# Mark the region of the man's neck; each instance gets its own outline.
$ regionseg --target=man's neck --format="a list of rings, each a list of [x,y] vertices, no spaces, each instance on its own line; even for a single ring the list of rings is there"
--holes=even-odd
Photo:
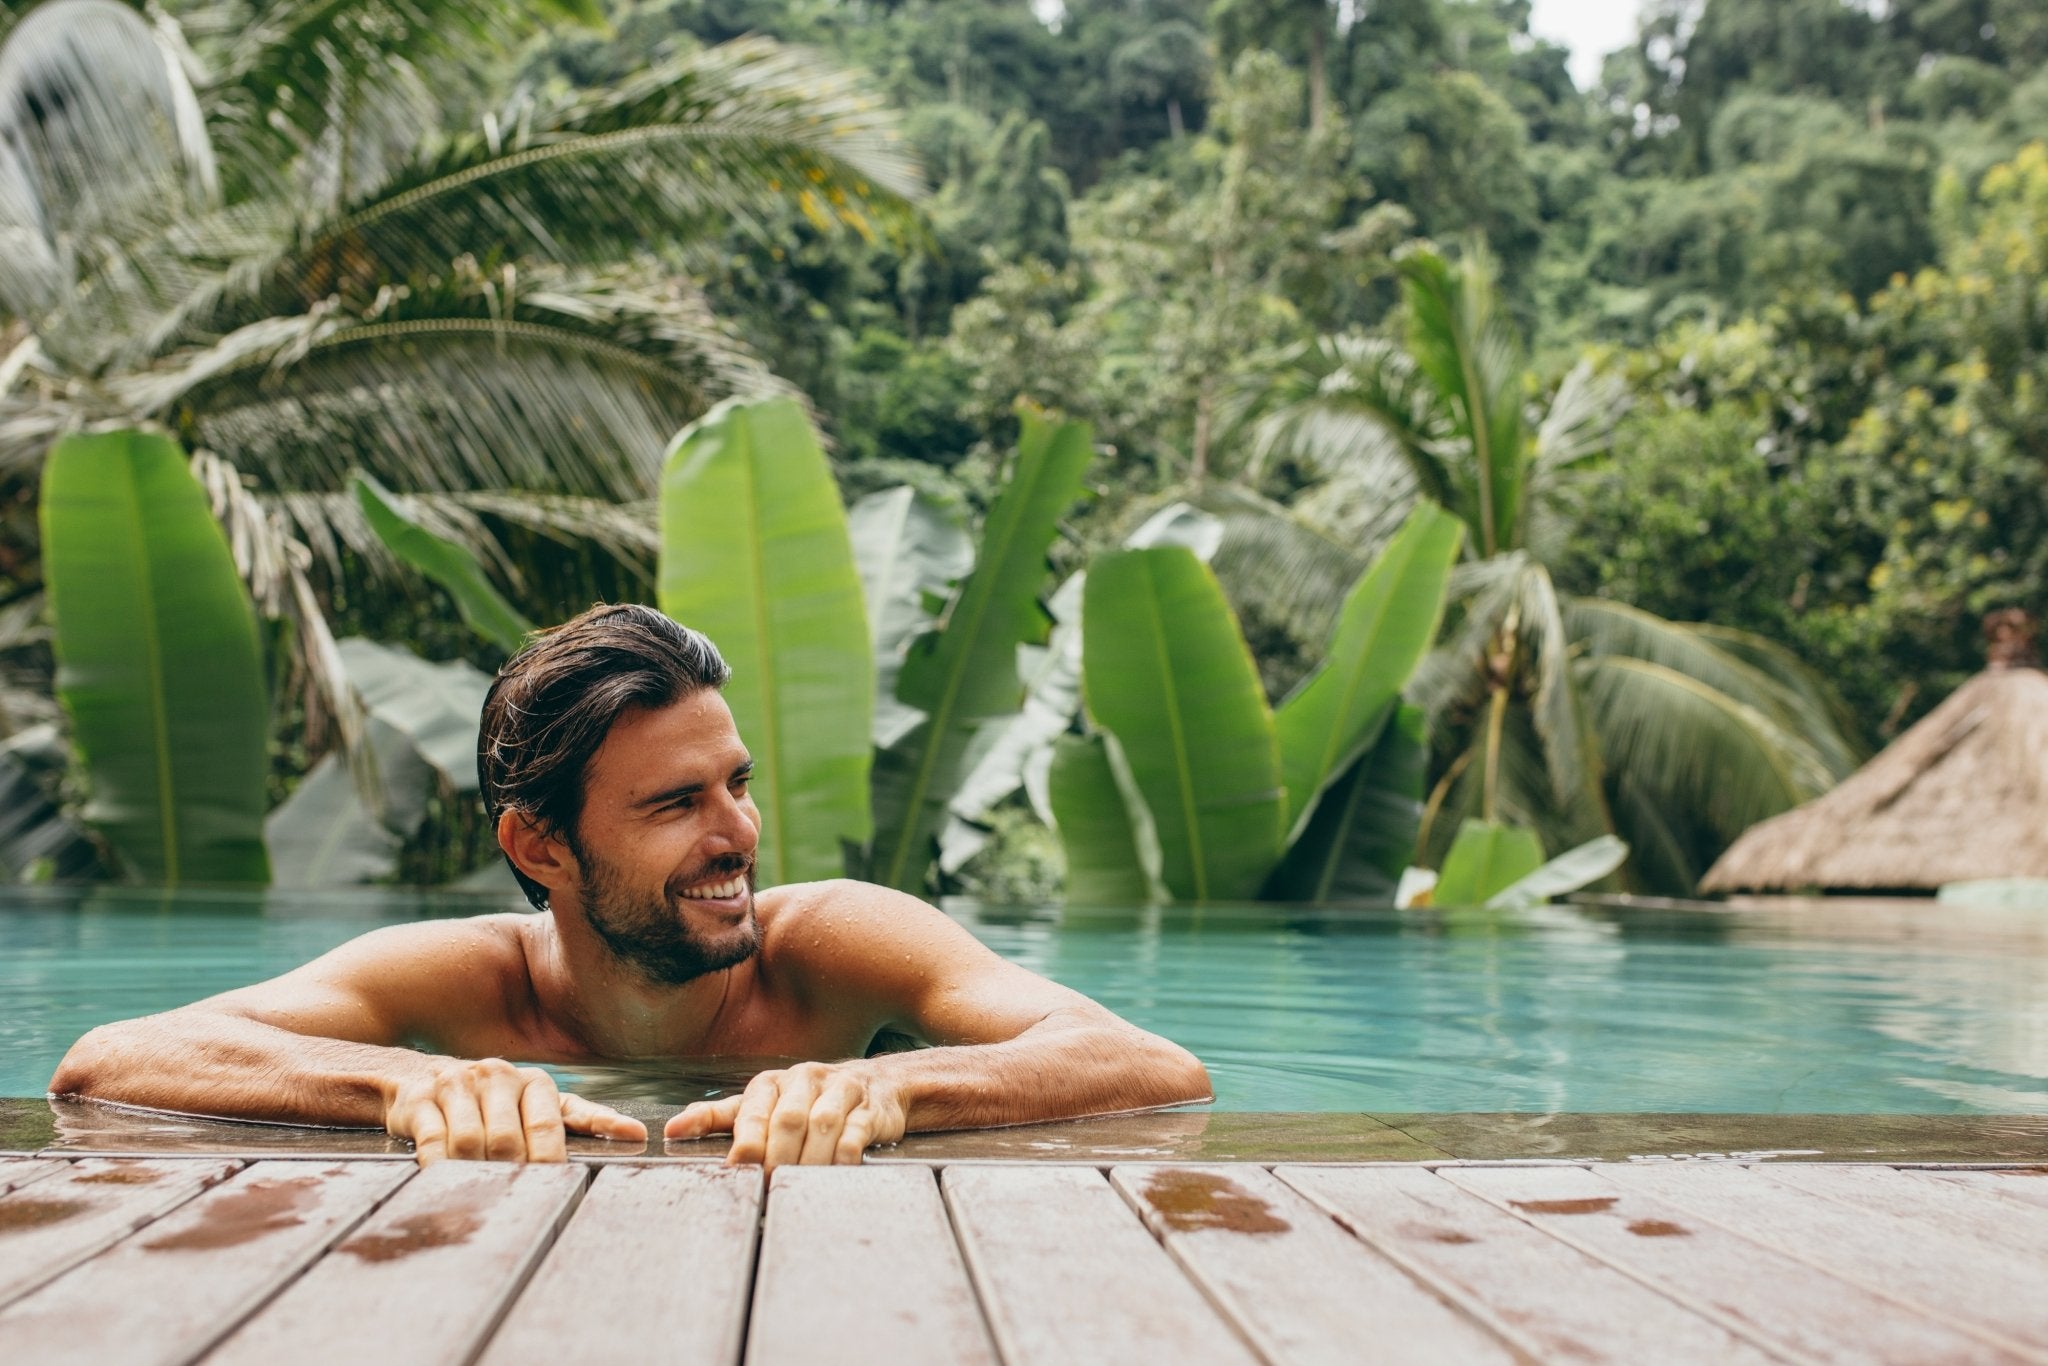
[[[619,1059],[703,1055],[736,973],[749,965],[707,974],[681,985],[654,982],[611,950],[590,927],[579,906],[565,905],[554,908],[539,927],[529,962],[536,1002],[550,1021],[573,1036],[594,1056]]]

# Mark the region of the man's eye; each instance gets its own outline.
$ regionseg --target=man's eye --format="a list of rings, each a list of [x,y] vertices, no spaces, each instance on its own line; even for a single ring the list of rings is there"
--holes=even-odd
[[[748,788],[751,780],[751,775],[743,775],[733,780],[731,787],[735,795],[743,794]]]

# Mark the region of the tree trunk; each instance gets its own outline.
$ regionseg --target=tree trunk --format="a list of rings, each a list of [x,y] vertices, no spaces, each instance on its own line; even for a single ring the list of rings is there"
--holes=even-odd
[[[1176,141],[1182,138],[1185,133],[1182,109],[1177,98],[1170,98],[1167,102],[1167,113],[1171,137]]]
[[[1198,390],[1192,443],[1190,471],[1190,483],[1197,491],[1203,486],[1208,469],[1213,415],[1212,381],[1205,375]]]
[[[1327,90],[1326,55],[1326,35],[1321,21],[1322,16],[1318,15],[1311,32],[1308,59],[1309,126],[1311,133],[1323,130],[1326,116]]]

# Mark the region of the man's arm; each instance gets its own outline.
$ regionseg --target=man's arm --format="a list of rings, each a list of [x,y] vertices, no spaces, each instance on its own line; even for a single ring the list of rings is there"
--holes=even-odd
[[[645,1139],[644,1125],[603,1107],[558,1092],[546,1072],[493,1059],[474,1061],[423,1053],[398,1045],[415,1036],[445,1040],[503,1001],[502,977],[489,966],[505,957],[505,939],[485,922],[438,922],[388,928],[363,936],[279,978],[157,1015],[100,1026],[75,1042],[50,1082],[51,1094],[242,1119],[381,1128],[414,1141],[422,1164],[444,1157],[563,1160],[565,1130],[624,1139]]]
[[[807,907],[801,934],[791,934],[826,989],[877,1009],[890,1026],[914,1034],[935,1047],[833,1064],[814,1063],[759,1075],[740,1096],[689,1106],[665,1127],[671,1140],[733,1132],[730,1162],[857,1162],[867,1145],[894,1141],[907,1132],[997,1126],[1120,1112],[1210,1099],[1211,1086],[1204,1066],[1183,1048],[1124,1021],[1088,998],[1001,959],[940,912],[905,894],[860,883],[837,883],[825,904]]]

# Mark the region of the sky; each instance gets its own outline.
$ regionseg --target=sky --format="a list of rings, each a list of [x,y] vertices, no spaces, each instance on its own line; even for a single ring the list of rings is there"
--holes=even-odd
[[[1639,0],[1534,0],[1531,27],[1536,34],[1571,48],[1571,70],[1576,83],[1585,90],[1597,80],[1604,55],[1634,42]]]

